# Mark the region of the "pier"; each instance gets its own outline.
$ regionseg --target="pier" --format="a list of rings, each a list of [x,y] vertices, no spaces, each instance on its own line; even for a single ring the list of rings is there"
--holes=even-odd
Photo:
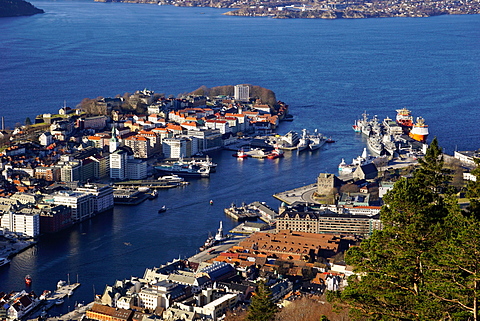
[[[51,294],[46,296],[42,302],[35,309],[28,317],[28,320],[36,320],[40,317],[44,316],[48,310],[52,308],[54,305],[58,305],[63,304],[63,300],[65,297],[73,295],[73,291],[78,288],[81,284],[77,282],[77,283],[62,285],[64,286],[57,286],[57,289]]]
[[[250,205],[242,205],[241,207],[237,207],[233,203],[232,206],[224,209],[225,214],[229,216],[238,221],[253,220],[257,219],[260,215],[256,209]]]

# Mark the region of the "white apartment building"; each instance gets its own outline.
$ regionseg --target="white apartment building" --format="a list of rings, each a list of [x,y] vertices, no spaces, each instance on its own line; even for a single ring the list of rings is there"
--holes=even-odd
[[[55,204],[68,206],[72,208],[72,221],[81,221],[87,218],[92,216],[94,213],[94,197],[92,194],[88,194],[80,192],[72,191],[63,191],[55,194],[53,198]]]
[[[176,137],[174,138],[167,138],[162,141],[162,148],[163,154],[165,158],[174,158],[191,157],[191,146],[189,147],[191,144],[191,141],[183,137]]]
[[[183,291],[177,291],[176,287],[181,287],[177,284],[173,283],[164,280],[155,284],[150,287],[143,288],[138,294],[138,306],[154,311],[158,307],[169,308],[171,304],[177,295],[183,295]]]
[[[126,151],[122,150],[117,150],[112,153],[111,153],[109,157],[110,163],[110,177],[111,179],[120,180],[125,180],[127,177],[127,161],[128,155]]]
[[[93,207],[94,213],[100,213],[112,208],[114,207],[113,187],[109,185],[103,184],[87,184],[82,187],[75,188],[75,191],[81,193],[90,194],[94,197],[93,202]]]
[[[37,237],[40,233],[40,219],[39,210],[25,209],[25,211],[13,212],[4,213],[0,220],[0,226],[3,228],[7,228],[9,231],[22,234],[31,237]]]
[[[234,88],[234,98],[235,100],[244,101],[248,101],[250,97],[249,96],[249,86],[245,85],[235,85]]]

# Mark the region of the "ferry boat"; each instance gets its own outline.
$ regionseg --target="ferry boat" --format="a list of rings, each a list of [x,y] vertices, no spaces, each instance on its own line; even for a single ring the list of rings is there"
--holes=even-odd
[[[425,142],[429,133],[428,129],[428,125],[426,125],[424,119],[421,117],[417,117],[417,120],[410,132],[409,135],[412,139],[422,142]]]
[[[165,175],[167,176],[162,176],[158,178],[158,181],[166,182],[167,183],[181,183],[185,181],[185,179],[177,175]]]
[[[158,165],[154,167],[157,170],[168,173],[172,175],[175,175],[187,177],[210,177],[210,167],[203,167],[186,163],[179,161],[172,164],[168,164]]]

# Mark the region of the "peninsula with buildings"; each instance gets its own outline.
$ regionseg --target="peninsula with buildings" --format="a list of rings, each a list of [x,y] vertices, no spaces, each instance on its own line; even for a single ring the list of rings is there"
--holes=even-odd
[[[233,9],[225,15],[256,17],[267,17],[283,19],[296,18],[346,19],[369,18],[402,17],[426,17],[450,14],[478,14],[480,10],[480,2],[476,0],[459,1],[449,0],[415,2],[399,0],[377,1],[379,2],[365,1],[254,1],[213,0],[209,1],[195,0],[94,0],[101,2],[113,2],[144,3],[193,7],[208,7]]]
[[[242,85],[202,88],[174,99],[146,89],[112,98],[84,99],[77,108],[63,107],[55,114],[45,113],[12,130],[2,130],[0,213],[0,260],[6,265],[13,254],[11,243],[34,241],[40,234],[53,233],[111,209],[118,204],[135,204],[155,195],[152,189],[170,187],[193,175],[208,178],[216,166],[210,159],[197,156],[218,149],[234,150],[234,157],[266,157],[294,151],[304,154],[332,141],[316,131],[289,132],[284,135],[272,135],[281,121],[289,121],[288,106],[276,98],[274,93],[261,87]],[[55,320],[115,320],[119,321],[156,320],[235,320],[249,311],[247,307],[265,288],[271,295],[267,298],[280,309],[277,316],[284,320],[307,303],[314,321],[326,315],[331,319],[349,320],[345,309],[339,312],[323,299],[326,292],[344,290],[354,272],[345,261],[344,252],[384,229],[381,213],[384,199],[396,184],[415,174],[418,159],[429,158],[424,121],[414,123],[409,110],[400,109],[395,121],[387,117],[381,122],[375,117],[368,119],[366,113],[352,127],[357,133],[368,137],[371,155],[365,150],[349,164],[341,162],[338,173],[320,173],[312,184],[277,193],[273,196],[282,202],[277,210],[261,202],[225,208],[225,215],[244,222],[226,235],[221,221],[216,234],[198,245],[200,252],[191,257],[168,262],[158,267],[146,267],[144,274],[108,284],[94,300]],[[62,298],[73,290],[61,283],[56,291],[46,291],[39,297],[33,292],[0,289],[0,320],[49,319],[48,308],[63,303]],[[476,182],[475,159],[480,156],[480,151],[457,151],[453,156],[443,155],[454,176],[452,186],[459,191],[458,202],[462,206],[465,182]],[[266,223],[249,221],[258,217]]]

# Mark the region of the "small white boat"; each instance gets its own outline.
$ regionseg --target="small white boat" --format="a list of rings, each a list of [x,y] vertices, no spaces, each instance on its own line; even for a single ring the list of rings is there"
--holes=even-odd
[[[68,292],[68,296],[72,296],[74,294],[73,290],[71,290]]]
[[[159,181],[175,183],[180,183],[184,181],[184,178],[180,177],[180,176],[173,174],[174,175],[170,175],[159,177],[158,179]]]
[[[66,285],[67,284],[66,281],[62,280],[59,280],[57,283],[57,289],[58,289]]]

